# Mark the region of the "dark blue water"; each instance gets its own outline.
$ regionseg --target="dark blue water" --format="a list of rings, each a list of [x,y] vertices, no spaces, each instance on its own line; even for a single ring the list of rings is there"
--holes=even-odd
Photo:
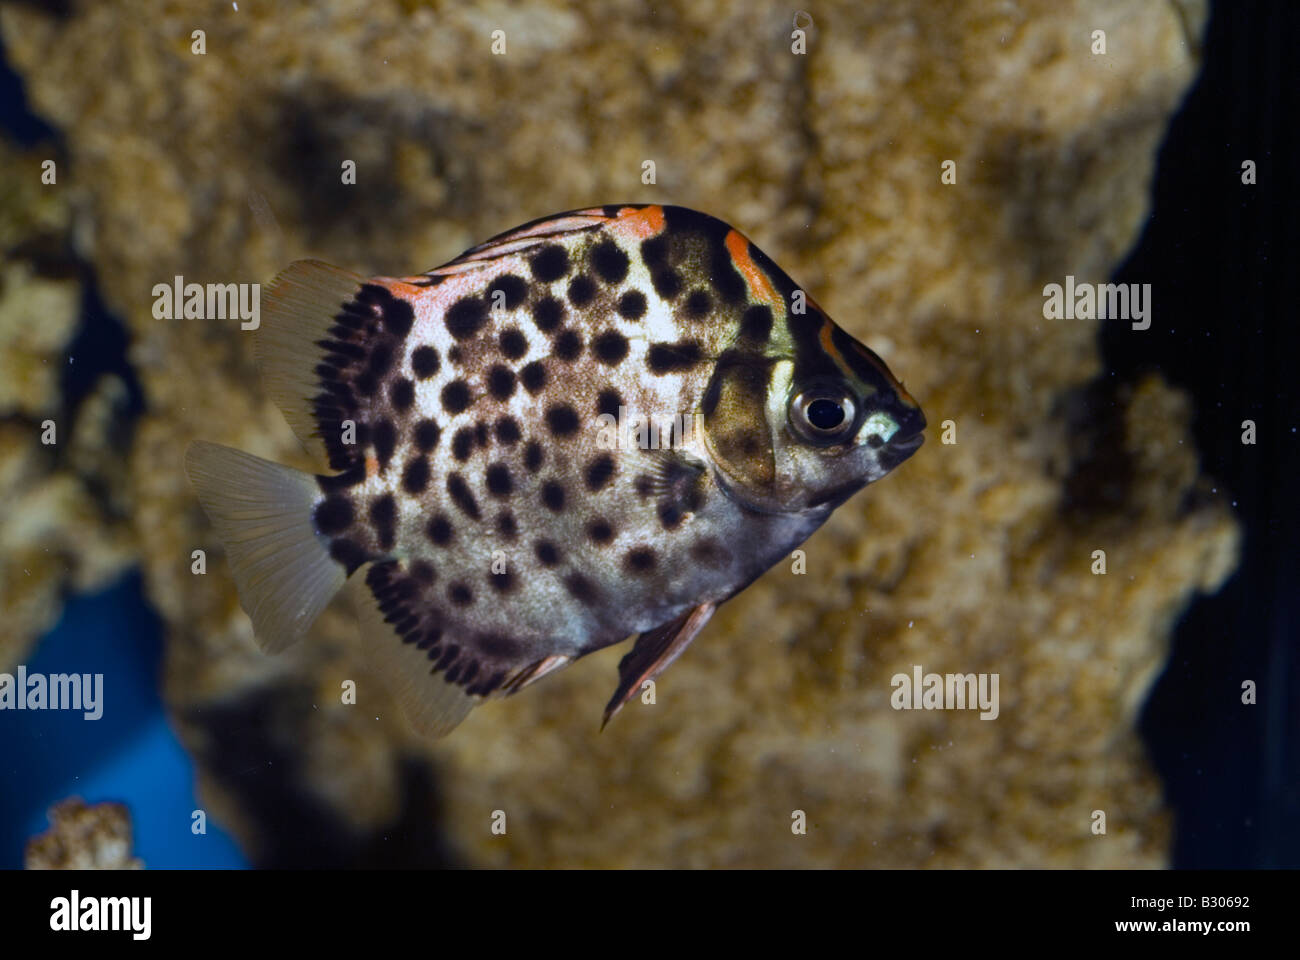
[[[230,838],[209,815],[205,836],[191,833],[191,814],[196,808],[193,765],[168,724],[159,693],[162,646],[160,622],[144,600],[139,575],[131,575],[98,595],[69,598],[59,623],[24,660],[29,673],[103,673],[104,707],[102,718],[89,722],[78,712],[0,710],[0,868],[21,867],[26,840],[48,829],[47,808],[75,794],[89,803],[112,801],[126,803],[133,820],[135,854],[151,867],[243,867],[248,865]],[[92,276],[86,271],[82,320],[61,385],[66,408],[73,410],[103,371],[115,372],[126,383],[130,397],[125,414],[135,416],[144,407],[140,389],[125,359],[126,332],[98,300]],[[0,133],[23,147],[50,143],[53,156],[62,156],[59,133],[29,110],[20,79],[7,65],[0,46]]]
[[[60,622],[24,660],[29,673],[103,673],[102,718],[91,721],[74,711],[0,711],[0,868],[21,867],[26,840],[48,829],[47,808],[74,794],[91,803],[114,801],[126,804],[133,820],[135,853],[150,867],[243,868],[247,863],[231,839],[209,814],[205,836],[191,833],[191,814],[197,807],[193,765],[170,728],[159,693],[162,641],[159,621],[144,599],[139,575],[132,575],[100,594],[69,599]]]

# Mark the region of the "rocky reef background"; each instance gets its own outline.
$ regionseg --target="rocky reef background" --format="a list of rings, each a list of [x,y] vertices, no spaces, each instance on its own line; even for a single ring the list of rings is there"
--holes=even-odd
[[[21,661],[71,592],[90,589],[137,564],[167,630],[166,702],[200,770],[200,802],[238,837],[254,862],[519,866],[1153,867],[1167,862],[1169,822],[1134,726],[1138,709],[1165,657],[1172,623],[1195,592],[1216,590],[1235,566],[1239,536],[1229,507],[1200,474],[1185,397],[1155,376],[1112,390],[1101,376],[1096,320],[1044,320],[1042,288],[1067,276],[1103,283],[1142,229],[1158,143],[1197,70],[1202,1],[842,2],[810,11],[806,56],[790,52],[794,10],[767,3],[610,3],[599,15],[564,4],[216,4],[140,3],[0,4],[0,34],[35,113],[59,132],[59,149],[0,147],[0,501],[0,670]],[[201,437],[306,467],[284,420],[263,392],[238,321],[155,320],[151,290],[159,282],[265,282],[290,260],[313,255],[365,273],[417,273],[512,225],[554,211],[618,200],[698,206],[738,226],[904,378],[931,420],[930,441],[901,471],[847,503],[806,546],[806,573],[779,565],[726,607],[659,684],[655,706],[634,703],[601,735],[596,729],[623,647],[591,656],[509,701],[479,708],[451,738],[431,746],[413,738],[351,647],[348,611],[329,611],[309,641],[276,659],[259,653],[220,554],[180,467],[186,444]],[[131,380],[107,375],[72,403],[59,384],[89,283],[127,329]],[[925,671],[1000,673],[1001,716],[890,709],[891,676]],[[359,682],[358,706],[339,702],[345,679]],[[208,574],[191,574],[191,551],[208,550]],[[40,444],[44,420],[57,422],[59,443]],[[57,161],[57,185],[40,184],[45,159]],[[807,812],[807,835],[791,834],[793,810]],[[356,161],[356,185],[341,184],[342,161]],[[1107,54],[1091,53],[1093,30],[1106,31]],[[956,161],[956,184],[939,182],[943,161]],[[1090,572],[1097,549],[1107,552],[1107,575]],[[1096,809],[1107,811],[1107,834],[1091,833]],[[504,31],[506,54],[492,54],[492,31]],[[496,810],[507,814],[506,835],[491,832]]]

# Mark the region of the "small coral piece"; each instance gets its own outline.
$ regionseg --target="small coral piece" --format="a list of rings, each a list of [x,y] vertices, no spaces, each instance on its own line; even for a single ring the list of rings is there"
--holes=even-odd
[[[114,803],[87,805],[80,797],[72,797],[54,806],[49,813],[51,829],[28,842],[25,855],[26,869],[143,869],[144,863],[131,855],[132,835],[130,816],[125,805]]]

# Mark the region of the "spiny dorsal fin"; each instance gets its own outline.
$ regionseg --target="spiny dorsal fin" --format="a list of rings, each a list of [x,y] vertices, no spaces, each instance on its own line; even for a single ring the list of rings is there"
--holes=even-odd
[[[279,652],[301,638],[345,581],[344,569],[329,556],[327,540],[316,533],[311,513],[319,492],[313,476],[225,446],[197,440],[186,452],[186,469],[216,533],[224,545],[243,609],[251,618],[257,640],[268,652]]]
[[[341,310],[367,281],[358,275],[317,260],[300,260],[291,264],[278,274],[265,295],[266,308],[255,342],[255,352],[268,392],[282,411],[295,434],[322,466],[331,462],[319,434],[313,405],[322,388],[317,368],[327,351],[319,345],[329,339]]]

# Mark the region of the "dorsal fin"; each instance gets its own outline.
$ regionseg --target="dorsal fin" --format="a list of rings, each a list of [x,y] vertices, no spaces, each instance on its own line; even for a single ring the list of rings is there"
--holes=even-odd
[[[433,286],[448,279],[488,268],[496,261],[509,255],[523,253],[568,235],[594,230],[609,223],[609,219],[597,210],[585,210],[539,220],[503,233],[469,249],[448,263],[433,269],[420,276],[404,278],[404,282],[417,287]]]
[[[268,392],[284,414],[295,434],[321,466],[332,463],[320,435],[313,405],[321,391],[321,379],[318,368],[330,351],[322,344],[330,340],[344,306],[355,299],[358,291],[368,281],[357,275],[317,260],[300,260],[291,264],[278,274],[265,295],[266,307],[255,343],[255,352]]]

